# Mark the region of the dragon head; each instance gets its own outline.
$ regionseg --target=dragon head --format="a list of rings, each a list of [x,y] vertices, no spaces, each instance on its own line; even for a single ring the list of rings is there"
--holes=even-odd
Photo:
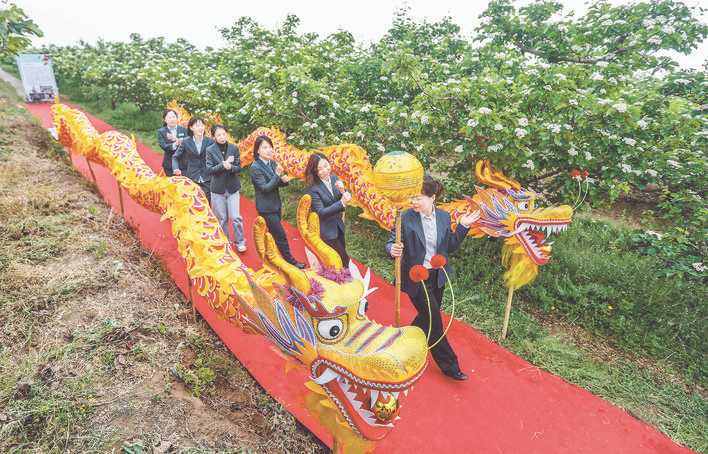
[[[380,440],[394,427],[402,401],[422,374],[427,364],[427,345],[424,333],[417,327],[396,328],[382,325],[368,319],[365,312],[368,295],[377,289],[369,287],[371,276],[368,270],[363,276],[353,261],[346,270],[338,254],[320,239],[318,216],[310,211],[310,198],[306,195],[301,199],[298,209],[298,227],[307,246],[311,269],[301,270],[287,263],[280,254],[262,218],[257,219],[254,228],[255,246],[267,271],[258,276],[246,274],[256,303],[251,305],[244,301],[241,305],[241,317],[254,330],[266,335],[285,353],[301,362],[308,368],[313,382],[309,388],[320,395],[322,407],[329,407],[329,415],[317,410],[322,419],[332,419],[331,411],[335,411],[340,427],[367,440]],[[269,284],[273,291],[265,291]]]
[[[454,220],[467,210],[480,210],[480,217],[470,230],[470,234],[477,237],[486,235],[505,239],[502,260],[508,270],[505,277],[508,286],[519,288],[534,279],[538,272],[538,266],[547,264],[552,254],[552,242],[548,241],[549,235],[566,230],[572,219],[573,209],[567,205],[543,208],[536,207],[537,194],[533,190],[522,188],[518,182],[493,169],[489,161],[477,161],[475,171],[477,182],[487,187],[475,186],[476,194],[464,202],[454,204],[449,207]]]

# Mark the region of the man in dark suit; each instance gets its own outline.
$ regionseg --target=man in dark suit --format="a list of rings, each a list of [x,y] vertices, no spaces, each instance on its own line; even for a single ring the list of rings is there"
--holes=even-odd
[[[257,212],[265,220],[268,230],[272,235],[283,258],[288,262],[302,269],[306,266],[294,258],[291,253],[285,231],[281,223],[282,211],[282,205],[278,188],[287,186],[291,178],[285,174],[281,166],[276,164],[273,158],[272,144],[268,136],[259,136],[256,140],[254,146],[254,160],[250,170],[251,180],[254,186]]]
[[[430,261],[435,254],[446,258],[445,271],[451,276],[453,272],[448,255],[458,249],[466,236],[470,226],[479,216],[479,211],[461,216],[456,231],[452,232],[450,215],[446,211],[435,208],[434,202],[442,190],[443,185],[426,175],[421,193],[412,198],[412,208],[404,211],[401,215],[401,243],[396,243],[395,231],[392,231],[386,246],[386,252],[392,257],[401,257],[401,289],[408,294],[418,313],[411,324],[421,328],[426,335],[430,332],[429,343],[433,357],[443,373],[456,380],[466,380],[468,376],[461,371],[457,357],[444,334],[440,307],[446,281],[445,273],[432,267]],[[409,271],[415,265],[422,265],[430,271],[427,281],[417,283],[410,280]],[[422,285],[426,286],[430,302],[430,309]]]
[[[183,141],[187,136],[187,129],[178,124],[178,117],[175,111],[171,109],[166,109],[163,115],[163,127],[158,129],[158,141],[160,146],[163,151],[163,159],[162,166],[166,176],[173,176],[173,171],[172,158],[175,151],[179,148]]]
[[[172,161],[174,175],[182,175],[186,176],[199,185],[205,193],[208,201],[210,201],[210,182],[211,176],[206,169],[206,148],[214,142],[209,138],[204,136],[204,123],[200,118],[192,117],[189,122],[188,129],[188,136],[182,143],[173,156]]]
[[[311,209],[318,215],[320,223],[320,238],[338,253],[346,269],[349,265],[349,257],[346,251],[345,238],[345,229],[343,218],[346,205],[351,199],[351,194],[344,190],[344,186],[337,176],[331,173],[331,166],[326,157],[320,153],[313,153],[308,160],[305,172],[306,179],[310,185],[308,191],[312,200]]]

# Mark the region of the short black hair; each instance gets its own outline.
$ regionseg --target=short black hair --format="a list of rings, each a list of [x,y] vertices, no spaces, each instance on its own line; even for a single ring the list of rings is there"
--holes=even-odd
[[[305,173],[305,179],[309,185],[313,185],[322,180],[318,176],[318,170],[319,162],[323,159],[329,162],[328,158],[323,154],[319,152],[314,152],[309,158],[306,166]]]
[[[215,134],[215,133],[218,129],[222,129],[226,132],[228,133],[228,131],[226,127],[224,125],[220,124],[216,124],[211,127],[211,132],[212,138]]]
[[[187,129],[188,131],[187,132],[189,137],[193,137],[194,134],[191,128],[195,123],[201,122],[202,124],[206,124],[202,118],[193,116],[194,117],[191,117],[188,123]]]
[[[169,108],[164,110],[162,115],[163,121],[163,126],[167,126],[166,122],[164,121],[167,114],[171,112],[174,113],[178,120],[179,120],[179,114],[173,109],[169,109]]]
[[[440,182],[429,175],[425,175],[422,184],[421,193],[429,197],[434,197],[439,198],[439,197],[443,190],[443,186]]]
[[[258,151],[260,147],[263,142],[267,142],[269,144],[273,147],[273,144],[271,140],[268,136],[263,135],[259,135],[256,139],[254,143],[254,146],[253,151],[254,159],[258,159],[259,157]]]

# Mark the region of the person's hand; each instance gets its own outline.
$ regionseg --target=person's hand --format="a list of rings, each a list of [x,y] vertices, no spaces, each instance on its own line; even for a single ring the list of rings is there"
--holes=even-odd
[[[352,198],[351,193],[350,193],[347,191],[345,191],[342,195],[342,196],[341,200],[343,204],[347,204]]]
[[[176,176],[181,176],[182,174],[180,169],[174,169],[173,174]]]
[[[231,163],[235,162],[234,161],[234,156],[229,156],[226,160],[226,162]]]
[[[390,253],[391,257],[397,258],[401,256],[403,252],[404,247],[402,243],[394,243],[391,248]]]
[[[335,186],[340,192],[344,192],[345,190],[344,184],[341,180],[337,180],[335,184]]]
[[[458,220],[460,224],[464,226],[465,228],[469,228],[471,224],[475,222],[479,219],[481,214],[479,209],[461,216]]]
[[[232,168],[231,162],[228,160],[227,160],[223,162],[224,169],[229,170]]]
[[[288,174],[283,174],[285,175],[280,176],[281,181],[284,181],[282,182],[287,183],[292,180],[292,177],[287,175]]]
[[[175,140],[175,141],[178,146],[182,146],[180,145],[182,144],[184,139],[183,138],[179,138]]]
[[[276,169],[275,171],[276,175],[281,176],[283,175],[284,171],[283,167],[279,164],[277,164]]]
[[[166,136],[166,138],[170,141],[175,141],[176,139],[175,135],[171,133],[167,133]]]

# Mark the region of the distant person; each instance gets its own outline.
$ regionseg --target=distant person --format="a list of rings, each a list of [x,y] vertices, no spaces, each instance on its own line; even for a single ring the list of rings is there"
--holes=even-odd
[[[419,194],[411,198],[412,208],[403,211],[401,215],[401,242],[397,244],[395,230],[391,232],[390,237],[386,245],[386,251],[392,258],[401,257],[401,278],[402,290],[408,294],[417,311],[417,315],[411,325],[418,326],[427,335],[430,327],[429,346],[435,345],[431,350],[433,358],[444,374],[456,380],[466,380],[467,376],[460,368],[457,356],[446,338],[441,338],[444,333],[440,309],[446,280],[445,273],[431,266],[432,256],[439,255],[446,259],[445,270],[449,275],[452,271],[448,255],[457,250],[465,238],[471,224],[479,218],[479,211],[462,215],[455,231],[451,231],[451,219],[449,213],[435,207],[435,202],[442,192],[442,184],[426,174]],[[409,276],[410,269],[415,265],[421,265],[430,271],[426,281],[415,283]],[[430,308],[422,286],[426,287],[430,302]]]
[[[261,135],[256,138],[253,151],[254,161],[250,170],[251,179],[255,189],[256,208],[259,215],[264,218],[269,232],[271,233],[282,256],[286,261],[301,269],[306,266],[294,258],[291,253],[285,231],[281,223],[282,211],[282,206],[279,192],[279,188],[287,185],[292,178],[285,173],[283,168],[273,160],[273,146],[271,141],[267,136]]]
[[[206,170],[211,178],[210,188],[211,196],[211,205],[225,235],[229,236],[228,221],[232,220],[233,234],[231,241],[237,248],[239,252],[246,252],[246,243],[243,228],[243,222],[240,212],[240,174],[241,170],[240,161],[240,153],[237,146],[227,142],[227,130],[223,125],[217,124],[212,127],[211,134],[215,142],[208,146],[206,150]]]
[[[163,127],[158,129],[158,141],[160,146],[163,151],[163,157],[162,166],[166,176],[173,176],[172,156],[179,147],[188,134],[188,130],[178,124],[178,116],[175,110],[167,109],[163,113]]]
[[[312,199],[312,210],[319,216],[320,224],[320,235],[322,240],[336,251],[341,258],[345,269],[349,264],[349,257],[346,251],[345,238],[345,228],[343,220],[343,215],[347,204],[351,199],[351,194],[345,190],[343,182],[331,172],[331,166],[326,156],[321,153],[313,153],[308,160],[305,172],[306,181],[310,185],[308,192]]]
[[[172,163],[174,175],[183,175],[189,178],[201,187],[210,203],[210,181],[211,177],[206,170],[206,148],[214,142],[204,135],[205,127],[204,121],[198,117],[192,117],[188,123],[187,137],[173,155]]]

